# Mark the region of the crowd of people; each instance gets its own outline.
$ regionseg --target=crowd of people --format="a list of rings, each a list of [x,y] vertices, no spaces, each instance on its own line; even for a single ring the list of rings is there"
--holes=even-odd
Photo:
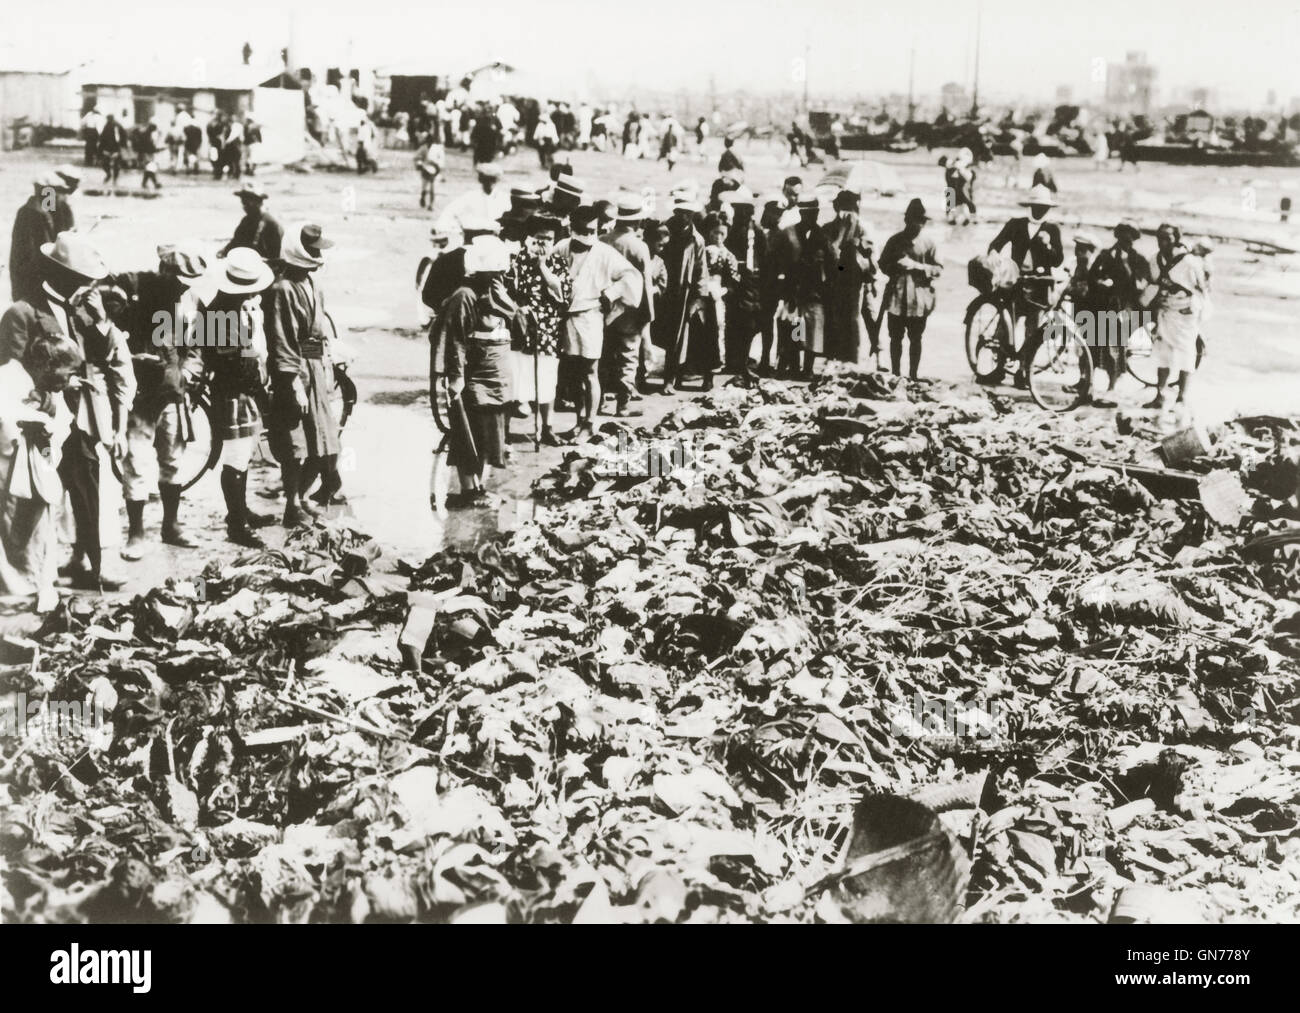
[[[178,108],[166,129],[154,118],[126,127],[130,119],[125,109],[119,118],[113,112],[103,113],[93,105],[82,115],[81,126],[85,167],[99,166],[104,172],[104,184],[116,184],[123,168],[136,168],[142,171],[141,187],[160,189],[159,160],[166,151],[168,171],[198,174],[207,165],[216,180],[225,177],[235,179],[255,173],[262,141],[261,127],[252,117],[217,111],[203,125],[188,106]]]
[[[245,211],[232,240],[210,256],[191,239],[161,245],[151,270],[111,274],[87,236],[77,231],[67,197],[74,166],[41,176],[15,219],[10,266],[13,300],[0,322],[0,594],[33,597],[38,612],[54,607],[58,581],[86,590],[118,590],[123,581],[111,572],[110,551],[131,562],[144,555],[146,506],[156,493],[162,508],[161,540],[180,549],[196,547],[182,525],[181,458],[195,438],[191,395],[204,388],[219,452],[227,538],[242,546],[261,546],[258,529],[277,522],[250,509],[247,492],[248,470],[262,433],[281,473],[284,527],[298,527],[342,499],[338,464],[340,426],[330,399],[337,363],[316,274],[331,243],[317,223],[303,222],[285,229],[265,210],[266,191],[251,185],[238,190]],[[71,519],[73,552],[67,561],[58,560],[60,508],[66,497]],[[123,544],[120,517],[123,502],[128,526]]]
[[[908,201],[901,228],[877,250],[854,190],[840,189],[826,207],[799,175],[786,176],[779,192],[758,196],[746,186],[743,161],[726,143],[710,186],[682,179],[663,198],[650,188],[597,197],[565,162],[553,161],[544,185],[506,187],[498,159],[475,161],[477,186],[441,206],[416,282],[430,343],[430,393],[435,422],[445,437],[435,457],[435,508],[483,503],[487,470],[509,465],[511,424],[531,422],[536,443],[557,446],[593,435],[600,414],[634,417],[647,394],[670,396],[694,381],[707,392],[721,372],[746,385],[763,376],[811,379],[821,359],[857,364],[887,337],[890,369],[916,379],[942,264],[921,198]],[[111,546],[127,561],[143,555],[145,505],[158,493],[165,544],[193,547],[182,525],[179,460],[192,436],[189,394],[205,389],[218,437],[227,535],[237,545],[259,546],[258,528],[275,522],[248,507],[248,466],[262,433],[281,473],[284,526],[295,527],[341,499],[339,423],[329,399],[337,364],[316,272],[330,243],[317,222],[283,227],[267,209],[268,192],[250,180],[235,191],[244,212],[230,240],[210,255],[190,240],[160,246],[154,269],[113,276],[77,225],[69,198],[81,179],[74,165],[40,175],[15,219],[9,264],[14,302],[0,321],[0,590],[52,605],[58,577],[77,588],[120,587],[105,558]],[[1135,247],[1141,228],[1124,220],[1105,250],[1089,234],[1076,235],[1067,288],[1076,309],[1100,312],[1153,308],[1157,315],[1158,390],[1148,407],[1162,407],[1171,380],[1183,402],[1199,358],[1209,306],[1209,247],[1184,241],[1175,225],[1160,226],[1154,266]],[[1065,264],[1054,180],[1039,174],[1019,215],[1004,224],[987,248],[1047,285]],[[1032,285],[1011,295],[1026,326],[1018,383],[1042,338]],[[416,160],[427,183],[420,205],[431,208],[444,153],[430,140]],[[56,514],[66,495],[75,532],[71,559],[58,566]],[[1123,344],[1097,350],[1112,386],[1123,368]],[[952,162],[973,211],[971,162],[960,153]],[[126,544],[119,544],[118,499],[126,505]],[[562,432],[554,423],[558,412],[573,413],[575,424]]]

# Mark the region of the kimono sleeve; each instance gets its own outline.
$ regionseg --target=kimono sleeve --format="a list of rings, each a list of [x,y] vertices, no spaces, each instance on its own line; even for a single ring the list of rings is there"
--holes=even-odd
[[[263,303],[264,324],[268,351],[268,371],[272,374],[286,374],[299,375],[302,367],[302,359],[298,349],[298,322],[295,318],[291,289],[284,282],[278,282],[269,289]]]

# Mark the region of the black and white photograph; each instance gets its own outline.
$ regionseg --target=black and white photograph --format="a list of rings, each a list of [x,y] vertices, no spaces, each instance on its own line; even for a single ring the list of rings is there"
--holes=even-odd
[[[12,220],[0,330],[0,917],[7,939],[47,940],[32,980],[164,993],[137,952],[65,930],[113,927],[183,947],[212,924],[277,926],[255,949],[295,944],[289,925],[348,925],[348,945],[429,945],[370,925],[928,924],[926,946],[961,947],[972,925],[1099,926],[1088,942],[1118,948],[1094,976],[1101,985],[1249,986],[1260,949],[1230,932],[1300,921],[1300,1],[920,0],[898,5],[816,0],[781,9],[729,0],[414,3],[408,0],[183,3],[16,0],[0,13],[0,212]]]

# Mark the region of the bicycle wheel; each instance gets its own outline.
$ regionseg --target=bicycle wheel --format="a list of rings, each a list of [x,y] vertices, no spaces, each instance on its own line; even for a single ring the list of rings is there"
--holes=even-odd
[[[1009,313],[989,297],[981,297],[972,302],[967,312],[965,345],[968,362],[977,380],[987,382],[1001,376],[1004,371],[1007,349],[1013,326]]]
[[[1129,374],[1146,386],[1155,387],[1157,369],[1153,352],[1153,335],[1147,327],[1141,327],[1127,335],[1124,347],[1125,365]]]
[[[212,423],[211,410],[205,391],[190,400],[188,411],[193,437],[186,443],[179,456],[177,467],[176,483],[183,491],[191,488],[209,471],[215,467],[220,457],[222,442],[214,436],[215,428]],[[122,461],[114,457],[112,464],[113,471],[118,480],[123,480]]]
[[[332,366],[329,398],[335,419],[341,432],[351,415],[357,400],[357,390],[344,365],[334,361]],[[327,341],[327,347],[337,347],[338,339],[337,327],[329,314],[326,310],[323,314],[323,327]]]
[[[1093,374],[1091,356],[1087,345],[1066,316],[1052,313],[1046,320],[1041,341],[1029,365],[1029,390],[1036,404],[1045,409],[1058,412],[1068,411],[1089,400]]]

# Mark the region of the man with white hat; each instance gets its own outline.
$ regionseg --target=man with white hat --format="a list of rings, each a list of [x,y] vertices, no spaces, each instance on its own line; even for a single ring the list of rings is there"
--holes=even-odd
[[[33,180],[33,193],[17,212],[12,232],[9,265],[13,301],[35,295],[40,289],[42,273],[42,260],[41,247],[57,236],[56,211],[59,196],[65,186],[62,180],[55,172],[44,172]]]
[[[638,306],[625,308],[606,324],[604,348],[602,354],[610,389],[616,396],[615,416],[622,417],[640,413],[629,407],[630,400],[639,400],[638,379],[643,381],[649,353],[649,329],[654,317],[653,289],[650,281],[651,259],[649,250],[640,235],[644,220],[644,200],[639,194],[623,191],[618,194],[614,203],[616,215],[613,228],[600,239],[616,250],[641,273],[642,293]]]
[[[158,246],[158,270],[117,275],[111,280],[129,296],[126,324],[137,388],[128,421],[127,446],[121,467],[128,520],[128,541],[121,551],[122,558],[135,561],[143,557],[145,507],[151,491],[156,487],[163,507],[162,542],[181,548],[196,547],[181,529],[179,511],[182,489],[176,481],[189,427],[184,391],[204,370],[195,331],[207,340],[222,336],[209,334],[199,322],[199,297],[194,287],[203,279],[209,265],[194,241]]]
[[[99,290],[89,286],[109,273],[101,257],[85,238],[67,231],[41,247],[40,285],[36,291],[11,306],[0,321],[0,362],[22,357],[27,344],[39,335],[60,335],[77,346],[85,362],[64,396],[74,419],[57,469],[71,503],[76,532],[73,560],[59,571],[77,588],[89,590],[119,590],[123,584],[102,572],[102,550],[117,538],[117,512],[114,496],[101,501],[100,475],[107,470],[109,452],[118,457],[125,452],[128,417],[136,386],[126,335],[109,322]]]
[[[1022,350],[1021,365],[1016,380],[1017,386],[1027,387],[1028,366],[1042,341],[1038,324],[1052,281],[1052,271],[1063,263],[1064,255],[1059,225],[1048,220],[1049,211],[1058,204],[1052,191],[1041,183],[1032,187],[1026,200],[1020,203],[1029,209],[1029,215],[1014,217],[1006,223],[988,247],[988,253],[999,252],[1008,247],[1011,259],[1023,272],[1034,277],[1017,287],[1016,314],[1024,319],[1026,339]]]

